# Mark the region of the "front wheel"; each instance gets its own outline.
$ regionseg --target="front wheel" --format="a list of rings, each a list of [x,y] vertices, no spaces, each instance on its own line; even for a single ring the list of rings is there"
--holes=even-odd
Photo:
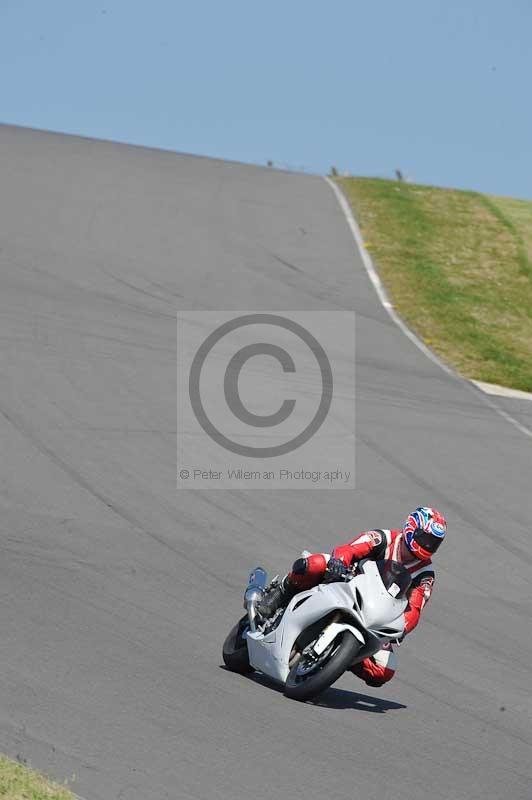
[[[301,701],[307,700],[319,694],[332,685],[351,665],[359,652],[361,644],[350,631],[346,630],[339,634],[320,656],[315,656],[312,649],[313,642],[304,649],[298,661],[291,669],[286,682],[284,692],[287,697]]]
[[[248,615],[245,615],[231,630],[224,642],[222,655],[225,664],[231,671],[242,674],[253,672],[253,668],[250,664],[246,638],[245,633],[249,625]]]

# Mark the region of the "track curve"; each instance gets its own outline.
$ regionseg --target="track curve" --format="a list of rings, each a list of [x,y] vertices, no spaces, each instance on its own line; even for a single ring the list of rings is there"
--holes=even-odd
[[[318,178],[0,125],[0,442],[1,452],[0,495],[2,618],[0,748],[60,777],[76,775],[75,788],[88,800],[180,798],[288,798],[468,798],[529,800],[532,774],[530,717],[530,520],[532,516],[530,443],[461,384],[428,360],[397,330],[376,299],[331,188]],[[175,309],[215,309],[221,306],[237,310],[354,308],[357,312],[357,492],[175,492]],[[323,549],[365,527],[400,524],[405,512],[418,503],[440,505],[450,520],[449,542],[438,559],[438,583],[423,625],[400,650],[398,677],[379,691],[346,676],[316,705],[296,705],[262,683],[220,669],[220,642],[240,611],[242,578],[257,561],[281,571],[303,547]]]

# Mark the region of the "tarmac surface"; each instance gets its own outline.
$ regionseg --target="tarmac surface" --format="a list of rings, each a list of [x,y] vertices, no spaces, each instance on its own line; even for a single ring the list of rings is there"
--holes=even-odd
[[[87,800],[205,800],[322,798],[530,800],[532,796],[531,597],[532,444],[460,381],[444,373],[399,332],[377,301],[332,190],[321,178],[2,126],[0,130],[0,584],[1,590],[0,749],[62,779],[75,777],[74,789]],[[357,313],[357,487],[355,491],[176,491],[176,309],[354,309]],[[262,680],[237,676],[220,668],[222,639],[241,611],[242,590],[249,570],[259,562],[273,572],[285,570],[303,548],[326,550],[369,527],[399,527],[408,511],[419,504],[435,505],[448,516],[449,537],[437,560],[437,585],[421,626],[399,650],[399,669],[394,681],[375,691],[348,674],[316,704],[295,704]]]

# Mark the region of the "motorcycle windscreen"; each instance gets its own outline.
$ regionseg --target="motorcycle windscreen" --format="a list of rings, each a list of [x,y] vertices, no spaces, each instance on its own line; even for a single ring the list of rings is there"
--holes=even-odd
[[[403,599],[405,598],[411,583],[411,576],[405,567],[396,561],[384,560],[376,562],[377,567],[384,585],[389,594],[396,599]]]

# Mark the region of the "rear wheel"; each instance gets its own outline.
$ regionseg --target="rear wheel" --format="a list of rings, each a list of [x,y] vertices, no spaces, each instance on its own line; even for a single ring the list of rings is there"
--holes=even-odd
[[[349,630],[341,631],[321,655],[317,656],[312,649],[314,642],[310,643],[303,651],[298,661],[291,669],[286,682],[284,692],[286,696],[299,701],[307,700],[319,694],[332,685],[351,665],[359,652],[361,645]]]
[[[245,633],[249,626],[248,616],[246,614],[231,630],[224,642],[223,647],[223,659],[225,664],[231,671],[242,674],[253,672],[253,668],[250,664]]]

